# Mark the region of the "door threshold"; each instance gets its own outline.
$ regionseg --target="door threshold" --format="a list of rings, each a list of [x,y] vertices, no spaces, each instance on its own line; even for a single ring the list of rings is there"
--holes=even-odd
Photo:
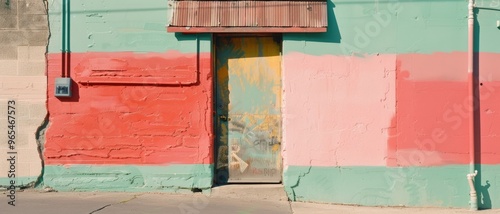
[[[211,197],[216,197],[235,198],[251,200],[260,200],[283,201],[288,201],[288,197],[286,193],[282,184],[250,184],[246,183],[244,184],[228,184],[212,188],[211,193]]]

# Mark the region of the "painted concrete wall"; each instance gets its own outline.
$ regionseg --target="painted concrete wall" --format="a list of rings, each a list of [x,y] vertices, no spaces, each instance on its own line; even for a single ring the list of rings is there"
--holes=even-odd
[[[38,144],[43,143],[44,139],[39,137],[43,131],[44,121],[47,114],[46,105],[47,80],[46,73],[46,47],[49,34],[48,29],[46,6],[45,2],[41,0],[24,0],[22,1],[1,1],[0,8],[0,116],[0,126],[2,142],[0,149],[2,160],[0,164],[0,186],[10,186],[10,182],[15,178],[15,186],[33,186],[42,172],[42,161]],[[13,149],[9,148],[9,137],[14,140]],[[14,156],[13,171],[10,161],[10,156]],[[17,152],[17,154],[7,154],[7,152]],[[14,101],[9,105],[9,101]],[[8,136],[8,131],[12,132]]]
[[[368,205],[468,207],[468,188],[465,176],[468,172],[467,117],[466,100],[467,2],[463,1],[328,1],[329,19],[328,32],[319,34],[284,34],[283,39],[283,136],[284,186],[291,200],[331,202]],[[187,35],[166,33],[165,26],[168,21],[167,1],[108,1],[86,0],[72,1],[70,13],[70,75],[74,82],[74,96],[69,99],[54,98],[52,90],[55,78],[62,76],[61,0],[49,1],[49,16],[51,35],[48,47],[48,105],[50,125],[45,135],[43,185],[60,190],[176,191],[195,188],[210,189],[213,176],[213,134],[212,109],[213,99],[211,45],[210,35]],[[477,183],[481,208],[497,208],[500,201],[500,177],[497,115],[498,77],[495,61],[500,55],[500,46],[496,45],[500,31],[496,27],[497,11],[480,10],[477,17],[476,46],[481,97],[478,112],[481,143],[477,167],[480,172]],[[481,6],[499,8],[496,0],[484,0]],[[115,82],[109,82],[112,75]]]
[[[45,171],[42,185],[61,190],[181,191],[195,188],[208,189],[212,185],[213,142],[212,119],[212,80],[209,36],[168,34],[165,28],[167,21],[167,1],[158,0],[141,2],[116,0],[110,1],[83,0],[70,2],[69,37],[70,60],[63,62],[61,53],[62,43],[61,21],[62,1],[55,0],[49,2],[49,15],[51,34],[48,58],[48,105],[50,125],[46,134],[47,142],[44,147]],[[72,98],[58,98],[53,96],[54,79],[63,76],[61,66],[70,64],[69,74],[74,84]]]
[[[468,172],[468,144],[467,73],[467,1],[396,1],[392,2],[334,1],[329,3],[329,27],[327,33],[314,35],[293,34],[284,36],[284,147],[283,151],[285,162],[284,185],[289,196],[292,200],[316,201],[368,205],[443,206],[468,207],[469,192],[465,176]],[[497,104],[498,79],[494,59],[500,58],[500,46],[496,45],[500,31],[496,25],[498,11],[479,10],[476,24],[476,69],[479,73],[480,106],[476,113],[480,119],[475,128],[480,132],[481,144],[479,149],[477,186],[481,208],[496,208],[499,203],[500,151],[497,121],[499,108]],[[480,6],[499,8],[498,1],[479,1]]]

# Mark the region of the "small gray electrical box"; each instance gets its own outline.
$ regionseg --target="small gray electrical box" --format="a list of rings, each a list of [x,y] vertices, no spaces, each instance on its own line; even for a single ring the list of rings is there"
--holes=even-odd
[[[55,96],[58,97],[71,97],[71,78],[56,78],[55,81]]]

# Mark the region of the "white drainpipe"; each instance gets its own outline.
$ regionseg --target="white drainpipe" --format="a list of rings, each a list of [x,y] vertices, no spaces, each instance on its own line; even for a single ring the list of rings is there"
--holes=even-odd
[[[474,102],[474,78],[473,74],[474,62],[474,45],[473,47],[474,41],[474,0],[469,0],[468,9],[468,70],[467,68],[468,76],[468,93],[471,99],[469,117],[469,146],[470,172],[467,176],[468,181],[470,188],[470,202],[469,202],[471,210],[478,210],[477,195],[474,185],[474,179],[477,174],[477,170],[475,170],[475,144],[474,121],[474,111],[475,107]]]
[[[474,211],[478,210],[477,199],[477,195],[474,184],[474,179],[477,174],[477,170],[476,169],[474,173],[467,174],[467,178],[470,188],[470,209]]]

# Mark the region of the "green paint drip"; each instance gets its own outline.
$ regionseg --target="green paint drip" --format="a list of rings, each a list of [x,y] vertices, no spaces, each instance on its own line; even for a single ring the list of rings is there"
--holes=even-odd
[[[291,166],[287,168],[284,174],[284,183],[287,194],[292,200],[364,205],[369,206],[410,206],[433,207],[457,207],[464,208],[468,207],[469,197],[469,189],[466,177],[468,170],[468,165],[452,165],[454,166],[428,167],[390,168],[382,167],[319,167]],[[476,178],[476,186],[478,193],[479,208],[483,209],[500,207],[500,169],[500,165],[478,165],[477,168],[481,175]]]
[[[204,189],[208,189],[212,187],[213,165],[196,165],[176,165],[154,166],[135,166],[131,165],[119,166],[80,165],[63,166],[53,165],[45,166],[45,173],[43,179],[43,187],[48,186],[60,191],[123,191],[127,192],[148,191],[158,191],[171,192],[190,191],[195,188]]]

